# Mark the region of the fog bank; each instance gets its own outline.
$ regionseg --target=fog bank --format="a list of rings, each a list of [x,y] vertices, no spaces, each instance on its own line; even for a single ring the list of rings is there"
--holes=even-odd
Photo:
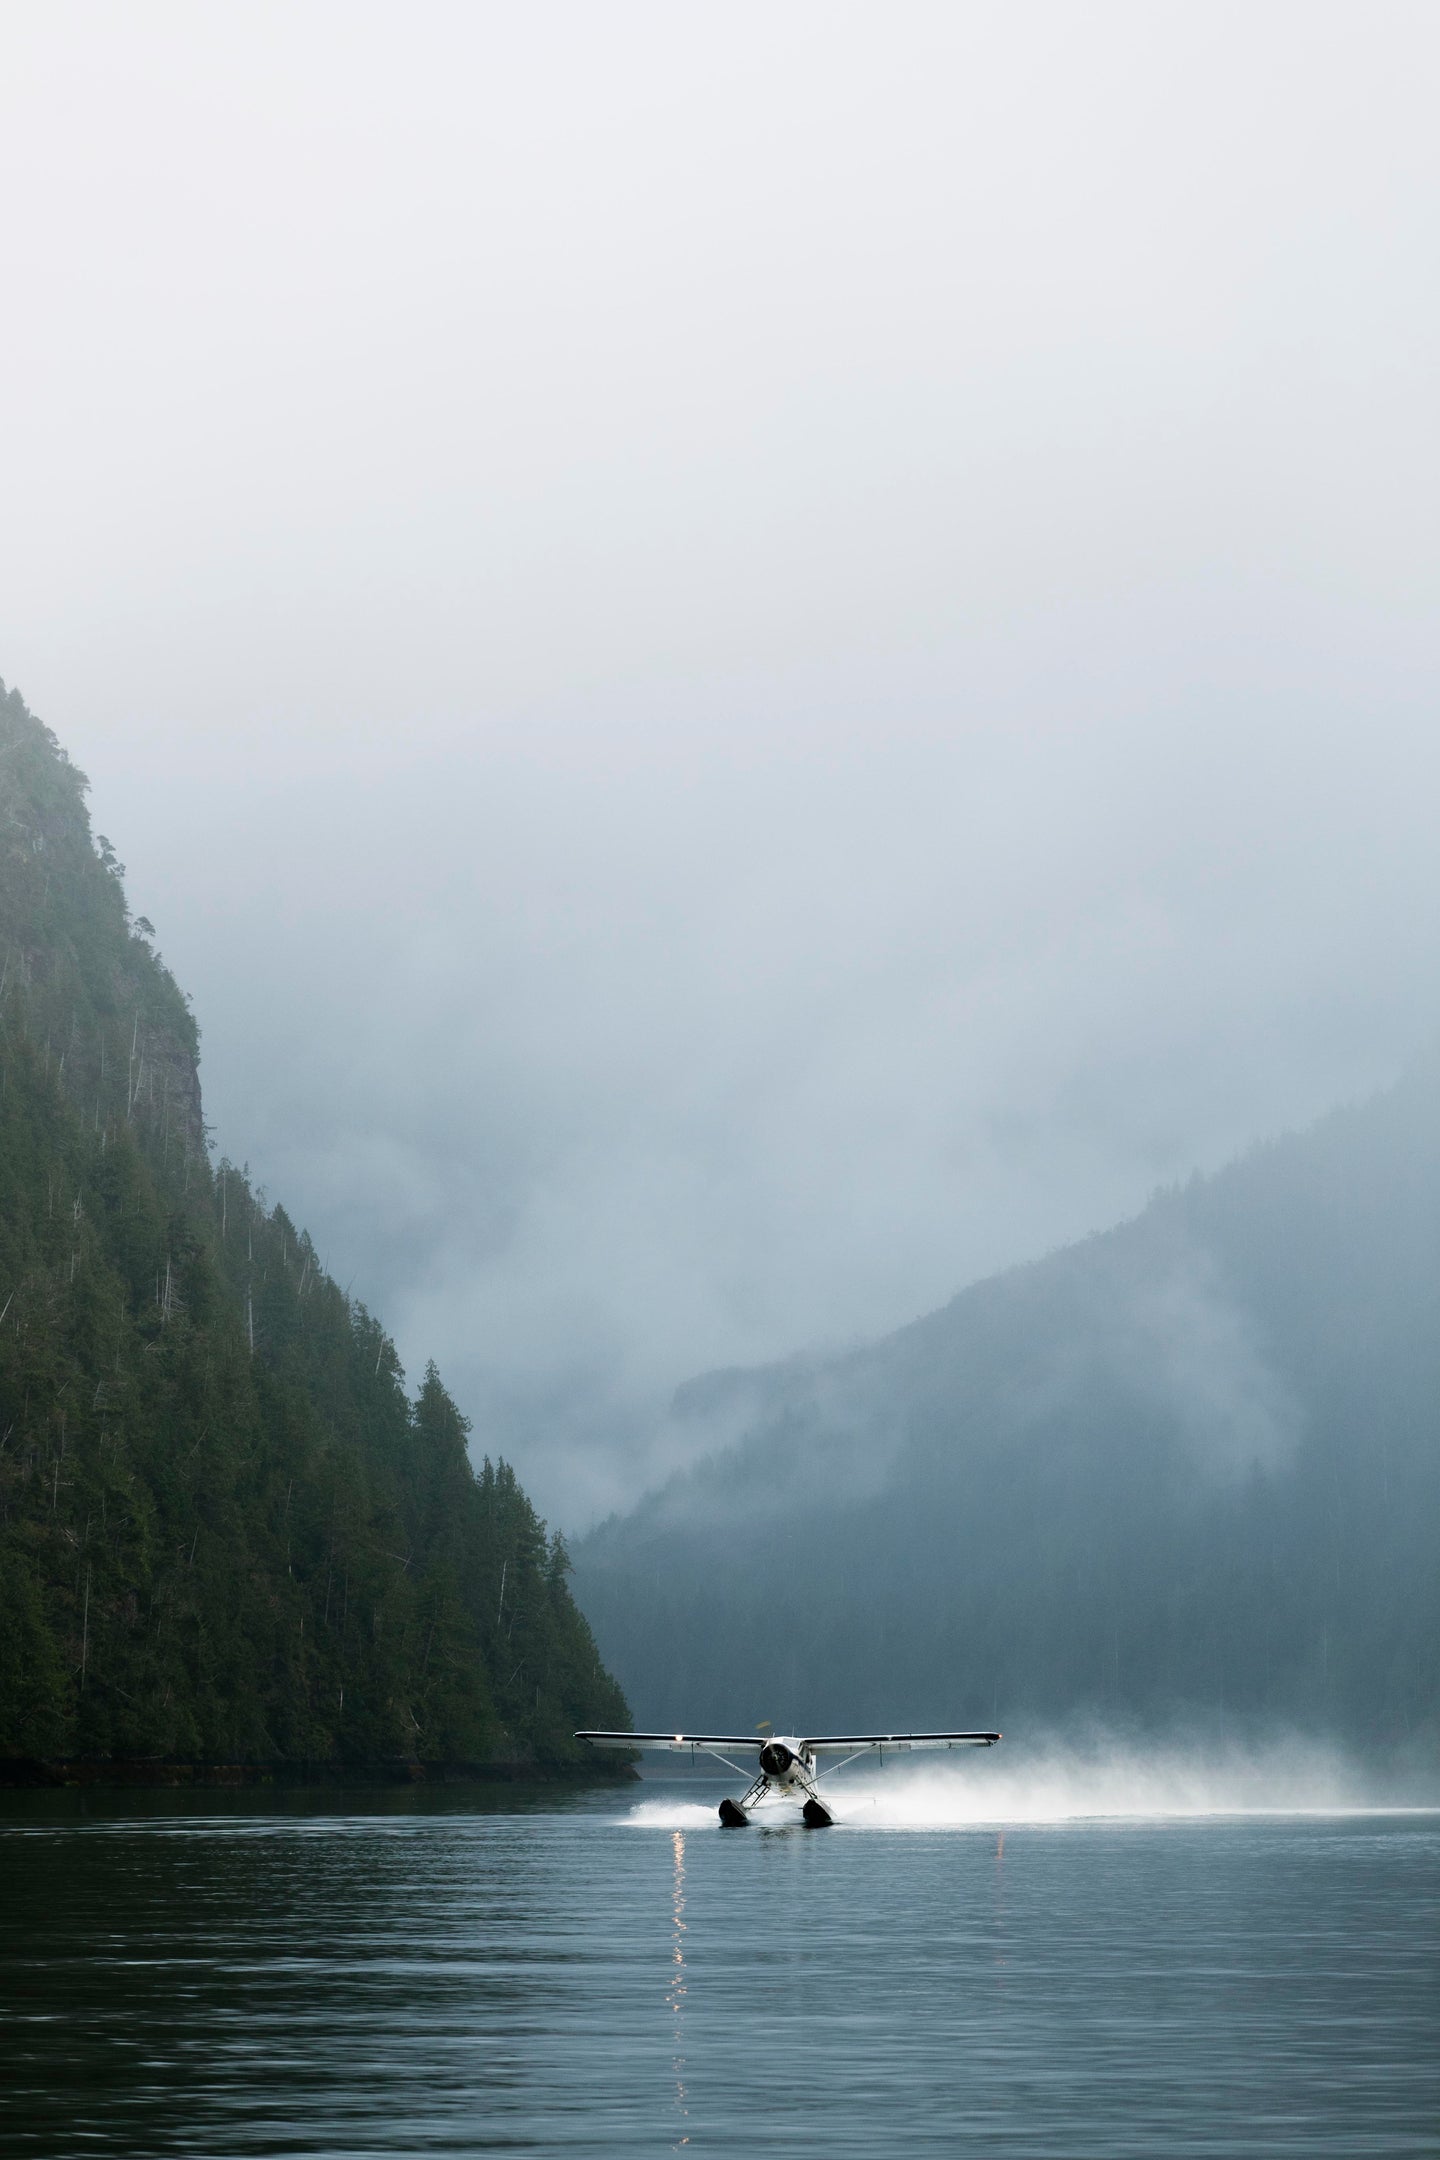
[[[254,5],[235,17],[146,0],[117,16],[62,1],[7,26],[1,386],[11,418],[0,542],[0,666],[93,776],[93,806],[200,1017],[216,1138],[311,1227],[330,1266],[394,1324],[412,1368],[432,1348],[485,1445],[515,1456],[545,1511],[577,1528],[657,1478],[681,1444],[662,1406],[691,1373],[883,1332],[984,1274],[1132,1212],[1152,1188],[1390,1078],[1437,1026],[1435,493],[1439,26],[1425,7],[1092,5],[729,8],[722,21],[636,0],[608,9]]]

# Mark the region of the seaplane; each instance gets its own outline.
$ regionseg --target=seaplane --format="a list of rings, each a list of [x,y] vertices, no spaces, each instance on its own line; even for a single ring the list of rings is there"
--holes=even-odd
[[[803,1822],[813,1828],[833,1826],[835,1816],[817,1789],[821,1776],[829,1776],[865,1754],[903,1754],[913,1751],[995,1746],[1003,1736],[997,1731],[874,1734],[808,1737],[776,1735],[766,1727],[749,1736],[581,1730],[573,1737],[593,1747],[652,1750],[714,1757],[744,1780],[750,1773],[730,1756],[758,1753],[758,1771],[738,1801],[727,1796],[719,1803],[719,1821],[725,1827],[746,1827],[757,1810],[800,1798]],[[833,1755],[841,1758],[821,1768],[821,1758]]]

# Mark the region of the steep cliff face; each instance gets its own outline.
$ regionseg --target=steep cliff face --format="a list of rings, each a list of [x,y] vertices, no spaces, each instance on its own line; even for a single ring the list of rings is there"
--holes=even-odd
[[[1118,1718],[1286,1721],[1388,1746],[1440,1741],[1440,1081],[1432,1064],[1392,1091],[1157,1200],[1137,1221],[967,1291],[941,1311],[849,1357],[800,1363],[688,1392],[681,1408],[739,1437],[577,1548],[577,1579],[592,1622],[645,1724],[698,1720],[743,1730],[761,1716],[821,1725],[1052,1720],[1080,1711]]]
[[[153,949],[148,924],[131,922],[124,895],[123,870],[107,840],[95,846],[84,801],[85,779],[15,691],[0,693],[0,1017],[35,1048],[80,1117],[88,1112],[94,1129],[115,1118],[160,1134],[163,1156],[205,1158],[198,1062],[198,1033],[187,1001]]]
[[[14,693],[0,694],[0,1757],[161,1757],[233,1762],[576,1761],[575,1725],[626,1723],[626,1709],[569,1594],[564,1544],[548,1537],[506,1464],[470,1468],[464,1420],[431,1367],[412,1402],[385,1331],[322,1271],[309,1238],[227,1162],[212,1169],[205,1143],[194,1019],[142,923],[131,923],[113,849],[91,842],[81,774]]]

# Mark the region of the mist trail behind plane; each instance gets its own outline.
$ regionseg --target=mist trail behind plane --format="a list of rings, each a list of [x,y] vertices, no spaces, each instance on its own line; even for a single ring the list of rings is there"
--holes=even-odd
[[[1160,1742],[1152,1748],[1134,1740],[1035,1741],[925,1768],[896,1758],[892,1766],[856,1775],[842,1771],[821,1787],[841,1826],[919,1829],[1130,1818],[1173,1819],[1248,1813],[1332,1813],[1370,1810],[1434,1800],[1435,1794],[1399,1790],[1391,1779],[1382,1781],[1334,1744],[1292,1735],[1255,1745]],[[635,1827],[691,1830],[718,1825],[715,1802],[674,1795],[639,1801],[623,1819]]]

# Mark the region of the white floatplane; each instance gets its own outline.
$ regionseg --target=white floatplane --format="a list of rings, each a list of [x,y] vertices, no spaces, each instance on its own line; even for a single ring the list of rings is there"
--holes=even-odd
[[[998,1732],[903,1733],[812,1737],[637,1733],[584,1730],[574,1737],[593,1746],[663,1751],[712,1755],[743,1779],[749,1773],[729,1757],[758,1751],[758,1772],[738,1802],[726,1796],[719,1805],[720,1822],[729,1828],[747,1825],[754,1810],[766,1804],[803,1797],[802,1819],[813,1828],[833,1825],[834,1816],[816,1789],[821,1775],[830,1775],[867,1752],[892,1753],[995,1745],[1003,1736]],[[820,1757],[833,1754],[842,1758],[821,1770]]]

